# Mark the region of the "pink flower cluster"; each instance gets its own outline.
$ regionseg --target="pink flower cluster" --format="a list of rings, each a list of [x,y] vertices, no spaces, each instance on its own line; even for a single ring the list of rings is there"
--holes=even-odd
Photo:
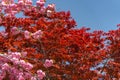
[[[23,5],[32,5],[32,0],[18,0],[18,5],[22,6]]]
[[[1,4],[3,8],[1,8],[5,10],[4,11],[7,17],[8,16],[12,17],[17,13],[16,8],[17,6],[14,2],[14,0],[2,0],[1,3]]]
[[[1,4],[3,4],[1,5],[7,7],[5,6],[10,6],[13,5],[14,1],[14,0],[2,0]]]
[[[9,80],[38,80],[45,79],[43,78],[47,75],[44,74],[46,73],[41,70],[37,70],[35,74],[31,73],[31,71],[34,66],[34,65],[24,60],[25,56],[26,58],[27,52],[12,52],[8,50],[8,52],[3,54],[0,53],[0,80],[2,80],[6,78],[6,75],[8,79],[9,77]],[[30,10],[34,10],[39,11],[39,13],[43,14],[47,14],[48,17],[50,17],[53,13],[55,10],[55,5],[53,4],[49,4],[48,7],[43,6],[45,5],[45,0],[37,0],[36,5],[37,6],[32,6],[32,0],[18,0],[18,3],[14,3],[14,0],[2,0],[1,3],[0,9],[0,13],[4,14],[3,17],[5,16],[10,17],[15,17],[16,14],[20,12],[21,12],[25,13],[23,12]],[[2,37],[6,38],[9,34],[13,36],[15,36],[22,32],[23,32],[23,34],[25,38],[25,39],[29,39],[32,38],[36,40],[39,40],[43,35],[43,31],[39,30],[33,33],[30,32],[26,30],[27,31],[23,31],[21,30],[17,27],[11,27],[10,32],[8,33],[5,31],[1,31],[0,34]],[[44,65],[45,68],[48,68],[52,66],[53,64],[53,60],[50,60],[46,59]],[[16,40],[18,39],[22,39],[21,36],[18,36]],[[1,23],[2,22],[2,18],[0,18]]]
[[[54,10],[55,8],[55,4],[49,4],[47,8],[50,10]]]
[[[21,55],[21,53],[19,52],[8,52],[8,56],[7,57],[11,59],[15,58],[20,59]]]
[[[36,1],[36,5],[38,9],[38,11],[42,14],[44,14],[46,10],[45,5],[44,7],[45,3],[45,0],[38,0]]]
[[[14,0],[2,0],[1,2],[2,8],[1,9],[3,9],[5,14],[7,15],[5,16],[14,17],[15,15],[16,14],[25,9],[26,9],[27,6],[31,6],[32,4],[32,0],[18,0],[18,1],[17,5],[15,2],[14,4]],[[26,6],[26,7],[25,8],[25,6]],[[1,10],[1,11],[2,11],[3,10]]]
[[[16,27],[12,27],[11,30],[11,35],[14,35],[12,36],[19,34],[20,32],[20,30]],[[9,34],[5,31],[0,31],[0,33],[5,39],[8,35]]]
[[[24,35],[26,39],[30,39],[30,37],[33,37],[34,39],[38,39],[42,37],[43,32],[40,30],[36,31],[35,33],[31,33],[28,31],[24,31]]]
[[[33,7],[32,2],[33,4],[32,0],[18,0],[17,4],[16,2],[15,4],[14,0],[2,0],[1,3],[2,6],[0,8],[0,12],[5,14],[7,16],[11,17],[15,17],[16,14],[20,12],[25,12],[29,10],[34,10],[38,11],[42,14],[46,14],[46,12],[48,16],[51,16],[55,9],[55,5],[53,4],[49,4],[46,9],[45,4],[45,0],[37,0],[36,2],[36,6]]]
[[[53,13],[55,9],[55,4],[49,4],[47,8],[47,16],[50,17]]]
[[[27,80],[25,79],[34,80],[39,80],[40,78],[40,80],[44,78],[45,76],[45,72],[44,72],[41,70],[37,70],[37,73],[36,74],[32,74],[30,71],[33,67],[33,65],[32,64],[21,59],[22,55],[22,53],[23,53],[27,54],[25,53],[27,52],[23,52],[19,53],[21,52],[7,52],[9,53],[0,54],[0,80],[3,80],[7,75],[9,79],[12,80]]]
[[[30,33],[30,32],[26,30],[25,32],[24,30],[24,36],[26,39],[30,39],[32,36],[34,39],[38,39],[42,37],[43,33],[41,30],[39,30],[33,33]],[[16,27],[12,27],[11,29],[11,33],[12,35],[16,35],[20,33],[21,31]],[[1,31],[1,35],[5,37],[9,34],[7,32],[6,34],[4,30],[2,33]]]

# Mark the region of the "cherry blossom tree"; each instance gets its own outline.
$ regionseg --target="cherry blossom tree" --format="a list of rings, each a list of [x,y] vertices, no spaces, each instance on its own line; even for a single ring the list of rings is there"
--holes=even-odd
[[[0,7],[0,26],[5,28],[0,32],[0,80],[102,80],[119,80],[120,78],[120,56],[119,51],[120,53],[119,47],[120,27],[116,30],[112,30],[108,32],[106,32],[98,30],[92,32],[91,33],[90,28],[81,27],[80,29],[76,28],[76,24],[75,20],[71,17],[70,12],[60,11],[61,12],[56,11],[55,6],[55,4],[49,4],[45,7],[45,0],[37,0],[35,6],[32,5],[32,0],[20,0],[16,3],[12,0],[1,0]],[[24,17],[17,17],[16,14],[18,14],[22,12]]]

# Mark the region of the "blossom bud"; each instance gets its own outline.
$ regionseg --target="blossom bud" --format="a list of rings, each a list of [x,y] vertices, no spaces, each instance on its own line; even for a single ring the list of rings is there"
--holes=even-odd
[[[40,39],[38,38],[42,37],[43,32],[40,30],[39,30],[34,33],[32,35],[34,39]]]
[[[24,34],[25,38],[28,39],[30,38],[30,32],[29,31],[25,31]]]
[[[16,35],[20,33],[19,29],[17,27],[13,27],[11,30],[12,35]]]
[[[53,64],[53,60],[49,60],[47,58],[44,64],[45,65],[43,66],[47,68],[52,66]]]
[[[43,79],[45,77],[45,73],[41,70],[39,70],[37,71],[38,77],[39,79]]]

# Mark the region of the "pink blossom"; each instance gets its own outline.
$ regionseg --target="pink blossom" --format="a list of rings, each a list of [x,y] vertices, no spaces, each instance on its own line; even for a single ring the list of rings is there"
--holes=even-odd
[[[0,19],[0,25],[2,21],[2,20],[1,16]],[[1,11],[0,10],[0,12],[1,12]]]
[[[15,17],[15,14],[17,14],[17,11],[12,11],[8,14],[10,14],[10,17]]]
[[[21,53],[19,52],[12,52],[11,56],[12,54],[12,57],[20,59],[19,58],[21,57]]]
[[[45,2],[44,0],[38,0],[37,2],[36,0],[36,5],[39,6],[44,6]]]
[[[18,3],[19,6],[28,5],[32,5],[32,0],[19,0]]]
[[[4,9],[4,12],[7,14],[11,14],[9,13],[13,10],[9,8],[11,7],[8,7]]]
[[[17,6],[16,4],[11,4],[9,7],[14,9],[18,7]]]
[[[47,58],[44,64],[45,65],[43,66],[47,68],[52,66],[53,64],[53,60],[49,60]]]
[[[26,63],[24,60],[20,60],[20,65],[24,66]]]
[[[21,72],[15,67],[16,66],[12,67],[10,73],[12,73],[13,75],[16,74],[17,75]]]
[[[2,70],[8,70],[10,66],[6,63],[2,65]]]
[[[43,79],[45,77],[45,73],[41,70],[39,70],[37,71],[38,77],[39,79]]]
[[[3,0],[1,3],[2,6],[6,6],[7,5]]]
[[[19,11],[15,11],[17,10],[17,5],[13,3],[14,4],[10,4],[10,5],[5,7],[4,10],[4,11],[6,15],[11,17],[15,16],[15,14]]]
[[[40,30],[39,30],[34,33],[32,35],[34,39],[38,39],[42,37],[43,32]]]
[[[24,58],[27,54],[27,52],[23,52],[21,53]]]
[[[20,59],[21,55],[21,53],[19,52],[8,52],[9,56],[8,57],[12,59],[13,58],[15,58]]]
[[[29,39],[30,37],[30,32],[26,30],[25,32],[24,30],[24,35],[26,39]]]
[[[2,9],[0,6],[0,11],[1,13]]]
[[[4,80],[2,79],[6,76],[1,76],[0,74],[0,80]]]
[[[18,80],[25,80],[25,78],[24,77],[20,75],[18,78]]]
[[[44,9],[46,9],[44,5],[43,7],[40,8],[40,13],[43,14],[44,14],[46,10]]]
[[[51,10],[47,10],[47,16],[50,17],[51,16],[53,12]]]
[[[5,10],[6,16],[13,17],[15,17],[15,14],[18,12],[16,11]],[[18,32],[17,31],[17,33],[18,33]]]
[[[50,10],[54,10],[55,8],[55,4],[49,4],[47,8]]]
[[[2,31],[0,32],[3,37],[7,37],[8,33],[4,32],[6,31]]]
[[[26,5],[32,5],[32,0],[26,0],[25,4],[26,2]]]
[[[25,60],[20,60],[20,65],[27,70],[29,70],[33,68],[33,65],[24,61]]]
[[[14,3],[14,0],[2,0],[1,4],[3,5],[1,6],[7,6]]]
[[[19,59],[17,58],[11,58],[11,61],[15,64],[19,64]]]
[[[17,27],[13,27],[11,30],[12,35],[16,35],[20,33],[19,29]]]
[[[33,67],[33,65],[29,63],[26,63],[25,69],[26,67],[27,70],[31,70]]]
[[[37,78],[35,77],[31,77],[31,80],[37,80]]]
[[[24,76],[27,80],[28,79],[32,76],[31,73],[25,72],[24,71]]]
[[[1,71],[0,76],[0,80],[4,80],[2,79],[4,78],[6,74],[5,71]]]
[[[18,3],[18,5],[24,5],[24,1],[23,0],[19,0]]]

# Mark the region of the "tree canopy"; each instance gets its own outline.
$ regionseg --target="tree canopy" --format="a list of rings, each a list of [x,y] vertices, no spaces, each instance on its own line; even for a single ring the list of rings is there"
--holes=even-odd
[[[99,30],[95,30],[97,31],[89,32],[90,28],[83,27],[81,28],[76,28],[76,24],[75,20],[71,17],[70,12],[69,10],[68,12],[62,11],[56,11],[55,6],[55,4],[49,4],[45,7],[45,0],[39,0],[37,1],[35,6],[32,5],[32,0],[20,0],[16,3],[12,0],[2,0],[0,4],[1,4],[0,9],[0,26],[5,28],[4,29],[4,30],[0,32],[0,79],[3,80],[116,80],[120,79],[120,28],[106,32]],[[19,17],[19,18],[15,15],[19,13],[23,13],[24,17]]]

